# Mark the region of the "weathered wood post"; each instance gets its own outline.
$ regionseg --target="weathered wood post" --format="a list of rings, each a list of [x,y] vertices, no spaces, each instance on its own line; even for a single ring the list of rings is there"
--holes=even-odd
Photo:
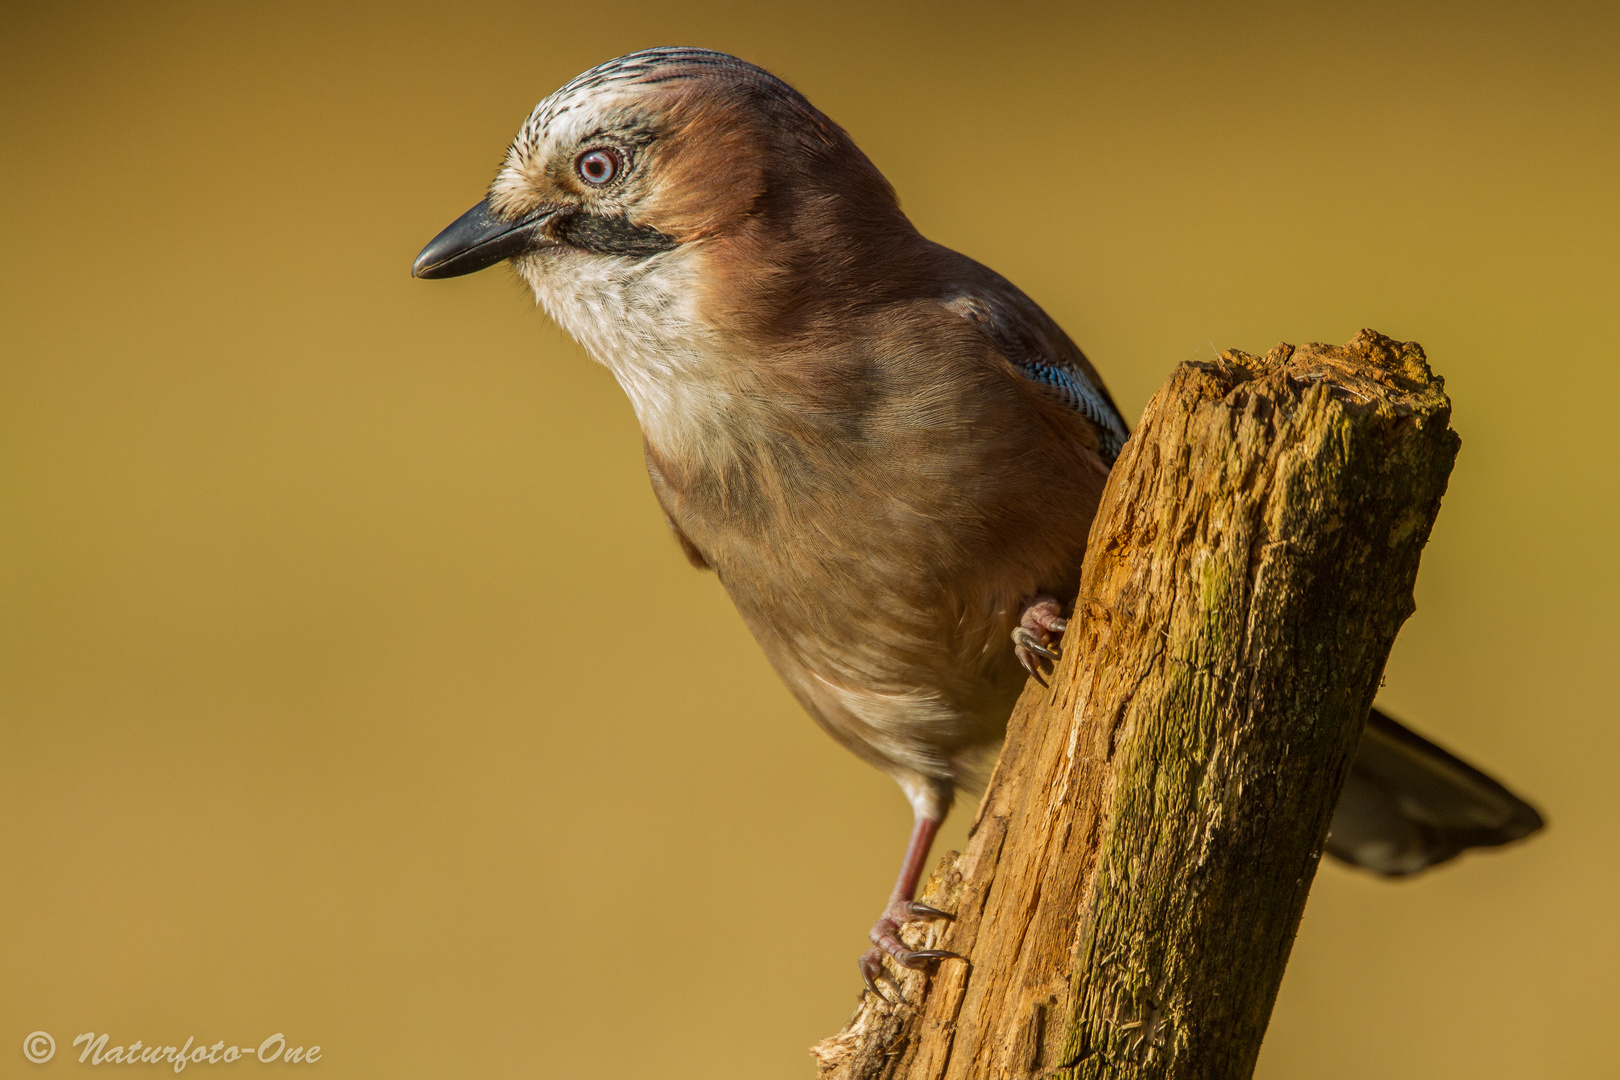
[[[1419,347],[1364,330],[1345,347],[1281,345],[1262,358],[1229,351],[1212,363],[1184,363],[1155,397],[1115,466],[1090,535],[1081,593],[1050,690],[1031,683],[1019,704],[965,853],[946,855],[923,897],[957,918],[913,931],[928,944],[962,954],[931,973],[897,972],[903,1004],[866,997],[845,1030],[815,1047],[824,1080],[999,1080],[1003,1078],[1245,1078],[1251,1074],[1342,783],[1396,632],[1413,609],[1412,584],[1460,442],[1448,426],[1450,404]]]

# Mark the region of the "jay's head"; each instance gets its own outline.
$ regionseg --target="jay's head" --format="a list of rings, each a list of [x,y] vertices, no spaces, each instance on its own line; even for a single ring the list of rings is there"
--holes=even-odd
[[[415,261],[415,277],[454,277],[509,260],[553,312],[582,291],[606,296],[655,268],[679,272],[699,292],[761,295],[773,285],[851,286],[847,269],[915,236],[888,183],[843,131],[788,85],[756,66],[722,53],[688,48],[659,48],[623,56],[584,73],[539,104],[520,130],[485,198],[433,240]]]

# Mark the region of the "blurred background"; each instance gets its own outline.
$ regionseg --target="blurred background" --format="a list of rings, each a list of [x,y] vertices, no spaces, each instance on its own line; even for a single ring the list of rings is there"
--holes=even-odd
[[[0,35],[0,341],[0,1076],[76,1069],[72,1036],[322,1045],[319,1072],[333,1077],[610,1076],[629,1066],[667,1078],[812,1078],[807,1045],[839,1028],[857,1000],[856,957],[891,882],[910,816],[897,787],[822,736],[778,684],[712,577],[688,569],[651,498],[633,416],[615,383],[554,327],[505,271],[428,284],[407,277],[418,248],[480,197],[509,139],[537,100],[583,69],[638,47],[684,43],[730,51],[781,74],[845,127],[894,182],[923,232],[1002,271],[1047,308],[1094,359],[1132,419],[1177,361],[1286,341],[1344,341],[1363,325],[1422,343],[1452,393],[1463,449],[1381,697],[1390,710],[1538,801],[1551,827],[1532,842],[1395,885],[1327,865],[1317,881],[1258,1070],[1262,1078],[1616,1076],[1608,1040],[1620,963],[1620,753],[1616,314],[1620,305],[1620,9],[1612,4],[816,4],[553,3],[6,5]],[[35,1028],[56,1035],[56,1060],[29,1066],[17,1046]],[[967,805],[939,849],[962,843]]]

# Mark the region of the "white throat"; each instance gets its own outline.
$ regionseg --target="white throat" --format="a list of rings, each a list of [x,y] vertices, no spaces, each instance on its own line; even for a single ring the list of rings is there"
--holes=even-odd
[[[648,441],[661,450],[677,450],[688,444],[705,418],[726,407],[733,397],[725,388],[708,330],[695,313],[696,271],[690,252],[676,250],[639,259],[621,258],[552,247],[518,261],[516,265],[546,312],[614,375],[629,398]]]

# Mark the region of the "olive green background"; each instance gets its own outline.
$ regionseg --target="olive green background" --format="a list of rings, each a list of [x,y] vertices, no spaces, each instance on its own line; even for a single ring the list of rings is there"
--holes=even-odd
[[[1348,338],[1362,325],[1423,343],[1451,393],[1464,446],[1381,700],[1395,712],[1538,800],[1552,824],[1536,841],[1396,885],[1326,866],[1317,881],[1259,1068],[1262,1078],[1611,1076],[1620,953],[1616,565],[1620,277],[1620,28],[1614,4],[820,5],[556,3],[6,5],[0,38],[0,1076],[68,1075],[83,1030],[126,1041],[321,1044],[326,1077],[811,1077],[806,1046],[843,1023],[859,987],[854,961],[890,884],[909,819],[898,789],[816,731],[775,680],[712,577],[687,568],[649,495],[633,415],[612,380],[545,319],[505,270],[439,283],[407,277],[417,249],[481,195],[508,140],[536,101],[581,70],[634,48],[685,43],[731,51],[780,73],[848,129],[891,179],[924,232],[999,269],[1049,309],[1094,359],[1132,419],[1175,363],[1223,348]],[[35,1028],[57,1037],[55,1061],[28,1065],[19,1044]]]

